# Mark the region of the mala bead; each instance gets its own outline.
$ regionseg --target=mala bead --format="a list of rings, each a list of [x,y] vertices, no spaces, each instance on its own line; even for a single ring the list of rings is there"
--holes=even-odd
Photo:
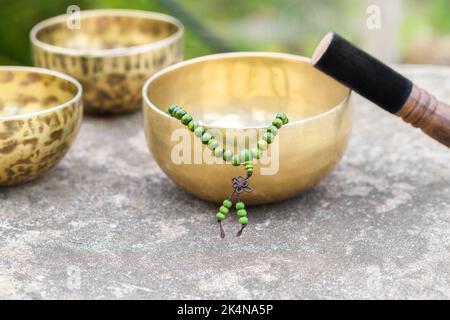
[[[281,121],[282,119],[283,124],[287,124],[289,121],[288,117],[287,116],[284,112],[281,112],[277,114],[276,118],[280,119]]]
[[[213,138],[209,140],[208,145],[207,145],[209,149],[213,151],[217,148],[219,144],[217,140],[214,138]]]
[[[201,126],[197,127],[194,131],[194,133],[197,137],[201,138],[203,134],[205,131],[206,130],[202,127]]]
[[[229,209],[230,208],[232,207],[232,202],[229,200],[227,199],[223,201],[223,206]]]
[[[261,155],[261,150],[258,148],[254,148],[251,150],[253,157],[253,158],[258,159],[260,159]]]
[[[218,158],[222,158],[223,157],[224,151],[222,147],[216,147],[213,151],[214,156]]]
[[[263,136],[263,140],[267,142],[268,144],[272,143],[274,139],[274,135],[272,133],[266,132]]]
[[[173,115],[173,112],[179,107],[176,105],[171,105],[168,110],[168,113],[171,115]]]
[[[219,211],[216,215],[216,217],[218,221],[222,221],[226,218],[225,214],[224,214],[220,212]]]
[[[211,134],[207,132],[204,132],[201,138],[202,143],[204,144],[208,144],[208,143],[212,138]]]
[[[246,217],[240,217],[239,219],[239,223],[242,225],[247,225],[248,223],[248,218]]]
[[[252,161],[247,161],[244,163],[244,167],[247,172],[249,171],[253,171],[253,165]]]
[[[226,214],[230,211],[229,210],[227,207],[223,206],[222,205],[219,209],[219,213],[220,212],[224,214]]]
[[[186,113],[186,111],[181,108],[178,108],[174,113],[174,114],[176,118],[181,120],[181,119]]]
[[[282,127],[283,123],[283,121],[281,119],[277,118],[273,120],[272,125],[279,129],[280,128]]]
[[[233,155],[231,159],[231,162],[233,166],[239,166],[241,162],[240,163],[240,159],[239,155]]]
[[[195,130],[199,125],[199,123],[195,120],[193,120],[189,122],[188,125],[188,129],[193,132],[195,131]]]
[[[189,125],[187,124],[190,123],[193,119],[193,118],[190,114],[186,114],[181,118],[181,122],[185,125]]]
[[[271,126],[267,128],[267,132],[271,133],[274,136],[276,136],[278,132],[278,131],[277,127],[276,127],[272,125],[273,126]]]
[[[176,115],[177,113],[181,108],[177,106],[175,106],[172,110],[170,114],[171,114],[171,116],[176,118]]]
[[[233,153],[229,150],[225,150],[223,153],[223,160],[228,161],[230,161],[232,159],[233,155]]]
[[[261,139],[257,142],[258,149],[259,148],[261,150],[267,150],[268,146],[267,142],[265,140]]]
[[[240,152],[240,158],[241,162],[251,161],[253,157],[251,151],[249,149],[245,149]]]
[[[236,203],[235,208],[238,210],[240,210],[245,208],[245,204],[241,201],[240,201]]]
[[[247,215],[247,211],[245,209],[241,209],[237,211],[237,216],[241,218],[242,217],[246,217]]]

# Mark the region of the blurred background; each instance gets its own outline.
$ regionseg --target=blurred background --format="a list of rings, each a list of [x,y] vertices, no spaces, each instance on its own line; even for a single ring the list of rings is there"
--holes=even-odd
[[[55,0],[0,0],[0,65],[31,65],[28,33],[33,25],[46,18],[65,13],[68,5],[77,5],[83,10],[95,8],[130,8],[162,12],[178,17],[186,27],[186,58],[227,51],[278,51],[310,56],[318,42],[326,32],[333,30],[342,34],[385,61],[396,63],[414,63],[450,65],[450,0],[260,0]],[[372,24],[379,19],[379,26]]]

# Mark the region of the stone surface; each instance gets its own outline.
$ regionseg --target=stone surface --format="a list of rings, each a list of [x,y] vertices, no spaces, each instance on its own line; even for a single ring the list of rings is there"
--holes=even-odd
[[[344,158],[333,173],[313,189],[285,202],[251,209],[251,224],[240,239],[230,235],[238,226],[232,222],[225,224],[230,236],[219,240],[217,226],[212,218],[217,206],[197,200],[174,185],[160,170],[149,154],[144,141],[139,114],[114,118],[86,118],[76,143],[62,163],[40,179],[22,186],[0,190],[0,298],[52,299],[61,298],[163,298],[283,299],[298,298],[320,299],[343,298],[450,298],[450,151],[401,121],[353,95],[354,117],[353,135]],[[442,99],[450,102],[450,70],[446,68],[402,66],[401,70]]]

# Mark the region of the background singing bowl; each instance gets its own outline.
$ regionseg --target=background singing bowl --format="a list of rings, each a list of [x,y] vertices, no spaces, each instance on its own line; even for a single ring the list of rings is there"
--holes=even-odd
[[[273,53],[228,53],[208,56],[183,62],[165,69],[149,79],[143,89],[144,102],[143,111],[145,134],[149,148],[161,169],[182,188],[204,200],[220,202],[230,194],[232,177],[245,174],[243,167],[234,167],[230,164],[177,164],[172,161],[173,148],[179,145],[181,140],[173,139],[172,133],[183,126],[179,120],[172,118],[165,112],[170,104],[179,104],[207,127],[221,129],[236,128],[238,132],[253,128],[266,128],[279,111],[285,111],[291,121],[278,131],[278,156],[274,153],[270,163],[265,165],[257,163],[250,184],[255,191],[241,194],[248,204],[262,204],[289,198],[314,185],[330,173],[342,156],[347,144],[351,128],[351,109],[348,103],[350,93],[348,89],[312,67],[308,59],[293,55]],[[276,167],[278,162],[278,173],[264,176],[259,169]],[[197,139],[191,132],[192,139]]]
[[[82,83],[84,91],[83,97],[85,108],[88,113],[105,114],[114,114],[132,111],[139,109],[141,102],[141,89],[144,82],[150,75],[167,66],[183,60],[183,39],[184,29],[181,23],[174,18],[166,15],[144,11],[130,10],[110,10],[99,10],[81,11],[78,29],[76,24],[72,22],[75,17],[64,15],[48,19],[37,24],[32,30],[30,36],[32,44],[35,65],[60,71],[72,75]]]
[[[70,147],[80,128],[83,113],[81,97],[82,92],[81,85],[73,78],[57,72],[45,69],[24,67],[0,67],[0,186],[12,185],[30,180],[38,176],[58,163],[64,156]]]

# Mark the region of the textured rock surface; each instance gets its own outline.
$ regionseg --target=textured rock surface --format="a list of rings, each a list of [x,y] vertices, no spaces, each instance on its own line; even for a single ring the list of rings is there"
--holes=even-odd
[[[450,151],[387,113],[354,96],[354,126],[352,139],[343,160],[332,174],[313,189],[291,200],[253,209],[252,222],[242,238],[229,237],[219,240],[217,227],[212,218],[217,206],[197,200],[178,188],[162,173],[149,155],[144,141],[139,114],[117,118],[86,118],[76,143],[62,163],[42,178],[22,186],[0,190],[0,298],[223,298],[227,299],[266,298],[450,298]],[[423,67],[401,67],[420,85],[429,89],[443,100],[450,101],[450,70],[445,68]],[[227,223],[226,229],[234,232],[238,225]]]

